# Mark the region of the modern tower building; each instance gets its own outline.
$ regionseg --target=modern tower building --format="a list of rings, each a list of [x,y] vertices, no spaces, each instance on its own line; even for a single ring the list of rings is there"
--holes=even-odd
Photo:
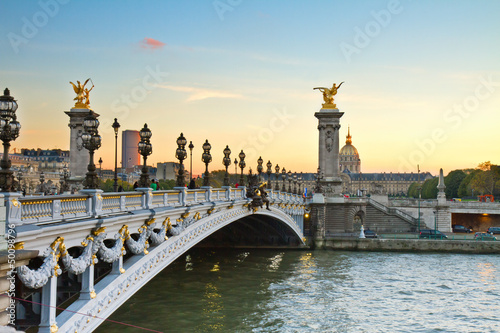
[[[135,166],[141,164],[140,155],[138,151],[138,145],[140,138],[139,131],[133,130],[123,130],[122,133],[122,168],[127,169],[133,168]]]

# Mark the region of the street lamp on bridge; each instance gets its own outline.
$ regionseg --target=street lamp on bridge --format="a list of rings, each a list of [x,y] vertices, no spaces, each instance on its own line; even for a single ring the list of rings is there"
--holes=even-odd
[[[0,140],[2,140],[4,148],[2,159],[0,162],[0,187],[2,192],[13,192],[17,189],[14,188],[14,178],[12,170],[10,170],[11,162],[8,155],[9,155],[10,141],[14,141],[18,137],[21,126],[17,119],[17,117],[15,113],[18,107],[17,103],[11,95],[10,97],[10,92],[8,88],[5,88],[3,96],[0,96]]]
[[[292,190],[291,183],[293,179],[292,174],[290,169],[288,172],[288,183],[289,181],[288,193],[292,193]]]
[[[263,160],[260,156],[259,159],[257,161],[258,165],[257,168],[259,182],[261,179],[261,175],[263,171]]]
[[[293,187],[293,194],[297,194],[297,174],[298,173],[294,172],[293,179],[294,186]]]
[[[278,191],[279,191],[279,176],[280,168],[278,164],[275,167],[275,190]]]
[[[190,182],[193,179],[192,174],[192,153],[194,146],[191,140],[190,143],[188,147],[190,150]]]
[[[187,153],[185,149],[185,145],[187,144],[187,140],[186,139],[183,135],[183,133],[181,133],[176,142],[178,146],[176,150],[176,157],[179,161],[180,164],[176,181],[176,186],[179,187],[185,187],[184,169],[183,160],[187,157]],[[190,148],[191,150],[192,152],[192,148]]]
[[[116,192],[118,191],[118,187],[117,168],[117,138],[120,125],[117,120],[117,118],[114,118],[114,122],[112,125],[115,135],[115,161],[114,174],[113,191]],[[123,146],[123,141],[122,144]],[[102,178],[102,173],[101,176]]]
[[[269,159],[266,165],[267,167],[267,189],[271,189],[271,183],[270,179],[272,172],[272,164]]]
[[[286,169],[283,167],[281,174],[282,179],[283,183],[282,188],[282,192],[286,192]]]
[[[208,141],[208,138],[205,143],[204,143],[202,147],[204,151],[202,155],[202,161],[205,163],[206,167],[205,173],[203,179],[203,186],[210,186],[210,174],[208,170],[208,164],[212,161],[212,157],[210,153],[211,146]]]
[[[231,166],[231,159],[230,157],[231,151],[227,145],[225,149],[223,151],[224,154],[223,163],[226,169],[224,179],[224,186],[230,186],[229,179],[228,168],[230,164]]]
[[[100,148],[101,144],[101,137],[98,132],[99,121],[97,119],[94,113],[91,110],[85,118],[83,123],[84,131],[85,131],[82,135],[83,146],[89,151],[89,163],[87,169],[88,170],[84,184],[84,189],[99,189],[99,181],[96,171],[96,167],[94,163],[94,151]]]
[[[240,183],[240,185],[244,186],[244,182],[245,182],[243,173],[244,169],[246,166],[246,164],[244,160],[246,155],[245,154],[242,149],[240,153],[239,152],[239,157],[240,161],[239,162],[239,166],[241,170]]]
[[[145,123],[144,126],[139,133],[140,137],[140,141],[138,144],[138,148],[139,154],[143,156],[143,163],[142,172],[139,181],[139,187],[145,188],[149,187],[149,177],[147,165],[147,156],[151,155],[152,151],[152,144],[150,143],[150,139],[152,135],[151,131]]]
[[[234,161],[235,171],[235,184],[236,184],[238,180],[236,179],[238,178],[237,175],[237,171],[238,161],[236,157]]]

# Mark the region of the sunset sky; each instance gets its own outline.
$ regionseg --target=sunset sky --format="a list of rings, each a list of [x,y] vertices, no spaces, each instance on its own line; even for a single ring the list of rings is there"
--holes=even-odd
[[[18,116],[22,126],[20,137],[12,145],[16,148],[69,149],[69,118],[63,113],[74,105],[74,93],[69,81],[92,79],[91,108],[100,115],[103,144],[95,157],[104,159],[103,167],[110,168],[114,165],[114,136],[111,124],[116,116],[123,129],[138,130],[147,122],[152,131],[153,153],[148,161],[155,163],[175,160],[176,139],[181,132],[196,146],[193,152],[195,173],[202,172],[201,147],[206,138],[212,145],[213,160],[210,170],[222,169],[222,150],[229,144],[233,160],[242,148],[247,154],[247,164],[255,169],[257,157],[294,171],[314,172],[317,168],[318,134],[315,113],[321,108],[322,96],[314,87],[323,87],[345,81],[334,100],[342,113],[340,134],[341,148],[350,125],[353,144],[360,152],[362,172],[416,172],[418,168],[436,174],[441,166],[446,174],[453,169],[472,168],[485,161],[500,165],[500,1],[252,1],[248,0],[194,1],[88,1],[52,0],[30,1],[5,0],[0,3],[0,88],[8,87],[19,103]]]

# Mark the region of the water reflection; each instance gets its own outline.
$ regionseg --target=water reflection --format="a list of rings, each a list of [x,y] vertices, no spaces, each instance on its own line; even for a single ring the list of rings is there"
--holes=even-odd
[[[166,332],[397,332],[500,332],[500,293],[498,289],[500,255],[484,256],[444,254],[371,253],[320,251],[209,250],[198,249],[169,266],[121,307],[110,319]],[[106,322],[96,332],[136,332],[138,331]]]

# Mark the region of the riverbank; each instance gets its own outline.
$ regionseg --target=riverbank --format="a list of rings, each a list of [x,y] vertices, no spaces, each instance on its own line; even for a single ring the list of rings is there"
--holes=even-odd
[[[314,247],[317,249],[336,250],[359,251],[383,251],[406,252],[434,252],[457,253],[486,254],[500,254],[500,241],[444,240],[410,239],[375,239],[343,238],[335,238],[314,239]]]

